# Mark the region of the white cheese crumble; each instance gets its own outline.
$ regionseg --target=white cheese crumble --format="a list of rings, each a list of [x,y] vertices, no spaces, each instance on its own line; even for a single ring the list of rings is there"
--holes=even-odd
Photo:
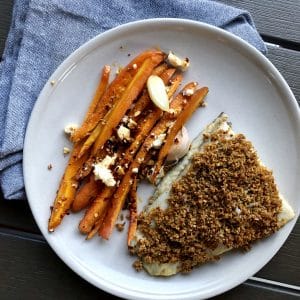
[[[78,125],[74,123],[71,123],[67,125],[64,129],[65,134],[69,135],[69,136],[73,134],[78,128]]]
[[[122,122],[126,124],[128,123],[129,117],[126,115],[124,115],[123,119],[122,117]]]
[[[186,71],[188,68],[190,63],[188,58],[182,59],[175,55],[173,52],[169,51],[169,53],[167,59],[168,63],[174,67],[178,68],[182,71]]]
[[[132,173],[137,174],[139,169],[137,167],[132,169]]]
[[[117,134],[121,141],[125,140],[130,141],[130,129],[129,129],[126,127],[122,125],[118,128],[117,133]]]
[[[94,169],[93,172],[95,176],[95,180],[101,180],[106,186],[111,187],[116,185],[116,182],[113,176],[112,172],[109,168],[110,166],[114,164],[116,159],[116,155],[115,155],[112,157],[107,155],[103,160],[93,165]]]
[[[68,147],[64,147],[63,150],[63,154],[65,155],[69,153],[70,153],[70,149]]]
[[[183,92],[183,96],[192,96],[194,93],[194,89],[193,89],[189,88],[191,89],[185,89]]]
[[[154,141],[153,140],[152,147],[155,149],[160,149],[163,143],[166,136],[166,134],[159,134]]]

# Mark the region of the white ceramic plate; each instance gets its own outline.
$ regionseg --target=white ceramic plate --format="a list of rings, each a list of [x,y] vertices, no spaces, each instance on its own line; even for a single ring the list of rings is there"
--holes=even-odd
[[[251,251],[245,254],[237,253],[225,255],[219,262],[201,266],[188,275],[179,275],[169,278],[153,278],[142,272],[137,274],[131,265],[134,259],[128,255],[125,242],[126,233],[115,232],[108,242],[95,238],[88,242],[78,233],[77,226],[82,214],[66,216],[60,227],[52,234],[47,233],[47,223],[51,206],[68,158],[63,156],[62,149],[69,144],[62,130],[68,122],[80,123],[95,89],[102,66],[107,63],[115,66],[124,65],[136,54],[147,48],[158,46],[165,51],[172,50],[179,55],[190,57],[191,67],[185,75],[185,82],[192,80],[209,87],[208,106],[204,109],[199,109],[188,123],[188,128],[192,138],[198,133],[222,111],[226,112],[229,116],[235,131],[244,133],[253,143],[265,164],[273,169],[279,188],[299,215],[298,184],[300,180],[300,137],[299,109],[294,97],[285,81],[272,64],[261,54],[242,40],[220,29],[196,22],[176,19],[155,19],[128,24],[109,31],[96,37],[81,47],[65,60],[50,78],[39,97],[31,116],[27,131],[24,150],[24,172],[27,196],[37,224],[50,245],[65,263],[78,274],[96,286],[108,292],[122,297],[144,299],[197,299],[210,297],[225,291],[241,283],[255,273],[267,263],[283,244],[295,224],[296,218],[273,236],[256,244]],[[142,186],[143,196],[151,191],[148,187]],[[54,168],[50,171],[46,168],[50,162]]]

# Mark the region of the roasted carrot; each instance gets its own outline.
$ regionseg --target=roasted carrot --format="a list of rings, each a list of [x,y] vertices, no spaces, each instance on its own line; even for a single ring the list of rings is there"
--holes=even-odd
[[[82,156],[93,144],[92,154],[95,155],[101,148],[107,140],[112,134],[114,129],[119,123],[126,112],[132,103],[137,97],[142,90],[148,78],[152,72],[155,67],[163,60],[163,53],[157,53],[151,57],[146,59],[138,70],[136,74],[126,89],[121,97],[107,114],[104,118],[96,127],[92,133],[87,139],[80,151],[79,157]]]
[[[85,116],[85,118],[81,126],[78,130],[81,132],[83,131],[87,131],[87,127],[91,119],[99,104],[99,102],[104,94],[107,88],[109,82],[109,78],[111,69],[110,66],[106,65],[103,68],[101,77],[99,83],[92,101]],[[77,133],[75,133],[71,135],[71,140],[74,142],[79,142],[82,138],[83,137],[79,138]]]
[[[82,128],[76,130],[72,137],[73,141],[76,142],[83,139],[85,137],[89,136],[92,131],[112,107],[116,101],[120,99],[124,91],[131,81],[144,61],[148,58],[159,53],[161,54],[162,52],[155,50],[147,50],[136,57],[124,68],[122,70],[109,86],[101,99],[94,112],[89,119],[89,122]]]
[[[155,112],[148,116],[146,120],[143,125],[143,127],[133,142],[130,146],[126,151],[124,156],[120,162],[119,161],[119,166],[125,168],[124,164],[130,164],[134,155],[137,151],[141,145],[143,140],[144,140],[161,115],[161,112],[158,108]],[[95,223],[100,218],[100,214],[103,205],[98,196],[97,198],[86,211],[85,215],[81,221],[79,228],[82,233],[86,233],[90,232]],[[100,195],[101,195],[107,199],[115,192],[115,188],[104,187]]]
[[[107,210],[107,209],[106,207],[105,212],[101,218],[96,221],[94,227],[92,229],[88,234],[86,238],[88,240],[89,240],[95,236],[95,235],[99,230],[103,222],[104,217]]]
[[[127,243],[129,247],[131,246],[131,242],[133,239],[135,235],[137,227],[137,201],[138,203],[137,194],[137,179],[135,178],[134,177],[133,182],[130,192],[130,204],[129,208],[130,214],[129,226],[127,239]]]
[[[151,107],[151,111],[145,118],[142,124],[139,129],[139,130],[130,146],[126,150],[124,155],[118,165],[126,169],[125,164],[130,164],[134,156],[139,149],[145,139],[156,123],[162,116],[162,112],[159,108],[155,107]],[[97,218],[95,218],[95,214],[98,214],[99,217],[98,210],[101,210],[102,204],[99,202],[94,201],[86,213],[80,224],[81,232],[90,231],[91,229],[97,221]],[[177,75],[171,86],[175,85],[178,86],[181,79],[181,75]],[[170,88],[168,92],[168,96],[171,97],[175,91],[175,88]],[[140,163],[142,163],[144,158],[141,155]],[[179,105],[179,101],[172,101],[178,105]],[[176,106],[171,104],[171,108]],[[148,148],[150,146],[148,142]],[[103,189],[108,189],[107,187]],[[187,86],[190,87],[190,85]]]
[[[72,210],[73,212],[77,212],[87,207],[96,196],[97,196],[101,183],[95,181],[94,176],[90,176],[89,181],[84,184],[83,185],[77,192],[74,200],[72,204]]]
[[[80,232],[86,234],[90,233],[94,225],[98,220],[102,218],[106,211],[107,205],[109,204],[109,200],[112,195],[113,195],[115,188],[108,187],[104,187],[103,189],[93,202],[89,208],[86,212],[84,218],[80,221],[79,228]]]
[[[168,113],[164,115],[151,131],[151,132],[145,140],[134,159],[124,177],[123,177],[119,186],[115,192],[113,197],[110,202],[111,204],[105,217],[102,225],[99,230],[99,235],[105,239],[109,239],[113,229],[114,225],[121,210],[124,205],[126,198],[132,184],[132,178],[133,170],[138,170],[141,164],[144,160],[152,146],[155,139],[158,135],[167,131],[170,122],[184,109],[185,103],[186,98],[182,92],[177,95],[177,97],[171,102],[170,107],[173,111],[172,113]],[[195,88],[196,83],[190,83],[184,87],[183,91],[187,90],[185,89]]]
[[[185,108],[177,117],[175,122],[168,133],[165,140],[163,145],[159,152],[158,158],[155,165],[153,173],[151,177],[151,182],[155,182],[163,163],[169,152],[170,148],[174,142],[175,137],[179,131],[185,123],[191,116],[198,106],[199,107],[203,103],[204,99],[208,92],[208,87],[203,87],[195,92],[191,98],[191,99],[187,104]]]
[[[65,215],[69,210],[73,202],[78,185],[78,181],[74,178],[77,172],[87,158],[89,154],[88,152],[83,156],[79,159],[77,157],[83,143],[78,143],[80,144],[75,144],[74,148],[72,152],[67,166],[64,174],[61,181],[57,195],[54,202],[53,207],[49,221],[48,225],[48,229],[51,233],[60,223]]]

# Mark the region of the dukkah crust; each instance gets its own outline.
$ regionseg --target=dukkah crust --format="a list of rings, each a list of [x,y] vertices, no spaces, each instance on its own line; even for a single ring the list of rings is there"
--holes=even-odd
[[[188,272],[194,267],[202,263],[218,259],[218,255],[213,255],[213,250],[221,246],[232,249],[238,248],[246,250],[250,249],[250,243],[268,236],[279,229],[277,216],[281,209],[281,200],[271,171],[262,165],[251,143],[240,133],[229,138],[227,132],[220,130],[205,137],[211,141],[205,145],[204,150],[195,154],[191,165],[186,174],[173,184],[171,192],[168,198],[168,207],[164,210],[158,207],[147,213],[141,213],[138,220],[138,227],[144,237],[137,242],[136,253],[146,264],[159,263],[174,263],[179,262],[181,272]]]

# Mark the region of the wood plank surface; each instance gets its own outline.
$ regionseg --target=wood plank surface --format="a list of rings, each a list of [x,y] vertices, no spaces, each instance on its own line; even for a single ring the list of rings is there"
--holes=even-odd
[[[267,57],[275,66],[280,72],[283,76],[289,85],[293,92],[299,104],[300,104],[300,51],[291,50],[280,47],[268,46],[268,50]],[[299,12],[299,19],[300,17],[300,10]]]
[[[261,269],[255,276],[280,282],[295,285],[300,286],[300,230],[300,220],[298,219],[297,223],[294,229],[282,247],[266,266]]]
[[[0,299],[75,299],[117,299],[116,297],[109,295],[86,282],[68,268],[56,255],[47,244],[36,225],[26,201],[5,201],[0,193]],[[300,43],[300,0],[279,0],[275,1],[269,0],[260,1],[256,0],[251,1],[243,0],[224,0],[220,2],[249,10],[252,14],[259,31],[267,41],[277,43],[290,49],[268,45],[268,57],[283,75],[294,93],[299,104],[300,102],[300,53],[297,48]],[[300,286],[300,220],[287,240],[277,255],[255,276],[279,282]],[[213,299],[256,299],[300,299],[300,292],[272,284],[263,284],[250,280],[232,290]],[[9,29],[13,0],[0,0],[0,57],[4,48],[6,36]]]
[[[13,2],[12,0],[7,0],[9,1],[4,0],[0,0],[0,59],[1,57],[3,52],[5,45],[6,38],[9,30],[12,12]]]
[[[34,220],[27,201],[22,200],[18,201],[8,201],[3,199],[2,193],[0,193],[0,227],[12,228],[17,230],[29,232],[34,233],[41,233],[37,226]]]
[[[300,45],[300,0],[250,0],[218,0],[220,2],[240,8],[248,10],[252,15],[256,26],[261,35],[266,35],[264,36],[275,38],[291,41],[298,44]],[[294,47],[298,47],[295,43]]]
[[[1,267],[0,278],[0,299],[19,299],[21,295],[25,299],[117,299],[116,297],[108,294],[94,287],[69,270],[67,266],[59,260],[55,253],[49,248],[45,241],[39,239],[38,235],[29,234],[18,236],[17,232],[0,230],[0,263]],[[249,282],[238,287],[214,299],[252,299],[258,295],[266,299],[283,299],[296,299],[300,294],[296,291],[291,291],[279,288],[271,285],[266,288],[258,283]]]

